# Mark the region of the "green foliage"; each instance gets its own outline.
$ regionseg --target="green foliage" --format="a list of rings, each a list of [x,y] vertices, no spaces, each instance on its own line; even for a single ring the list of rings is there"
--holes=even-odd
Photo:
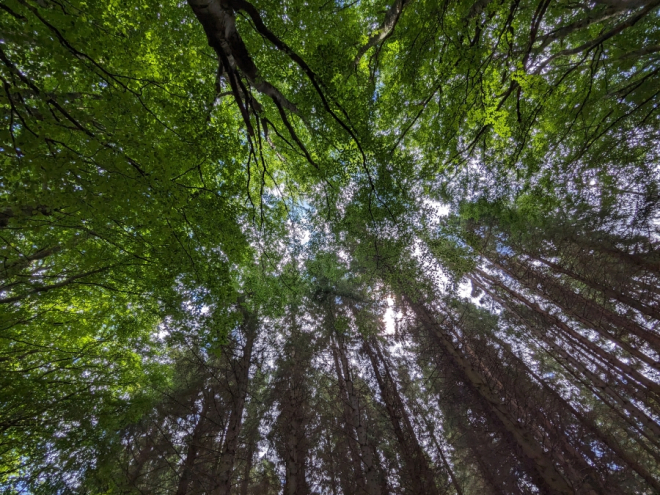
[[[321,321],[344,339],[357,327],[363,335],[378,335],[386,297],[405,293],[416,301],[432,300],[438,291],[428,272],[440,265],[453,292],[481,266],[485,254],[543,256],[582,263],[587,250],[606,268],[627,253],[626,261],[591,283],[612,286],[626,297],[641,299],[637,287],[656,280],[638,267],[657,265],[660,36],[657,2],[615,2],[475,1],[421,0],[404,2],[391,28],[382,19],[392,6],[384,1],[273,0],[212,2],[229,6],[243,50],[233,50],[227,68],[202,19],[187,3],[155,0],[3,0],[0,11],[0,489],[38,493],[88,492],[105,493],[118,469],[111,459],[123,449],[121,434],[151,413],[162,389],[177,389],[175,365],[191,346],[220,359],[247,312],[280,324],[312,300]],[[252,467],[266,494],[274,492],[278,474],[269,460]],[[498,324],[468,305],[466,318],[482,333]],[[439,200],[450,210],[444,218],[428,205]],[[572,284],[583,292],[589,281]],[[245,67],[254,64],[255,78]]]

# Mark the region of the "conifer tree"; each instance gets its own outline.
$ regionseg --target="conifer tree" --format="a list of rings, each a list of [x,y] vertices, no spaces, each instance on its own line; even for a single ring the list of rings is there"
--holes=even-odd
[[[0,6],[0,492],[10,494],[316,495],[651,494],[660,492],[660,112],[660,0],[368,0],[220,0],[91,2],[79,0],[3,0]]]

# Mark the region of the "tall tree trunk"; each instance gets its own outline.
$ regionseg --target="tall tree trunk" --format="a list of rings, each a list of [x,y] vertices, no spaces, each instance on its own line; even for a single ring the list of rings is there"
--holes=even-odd
[[[558,429],[548,418],[545,413],[546,407],[537,408],[543,404],[538,402],[533,408],[526,408],[516,395],[517,389],[522,389],[527,381],[525,375],[521,374],[514,378],[513,382],[503,383],[499,378],[494,376],[489,367],[481,357],[488,351],[482,347],[479,352],[475,352],[467,338],[456,335],[470,357],[477,364],[482,375],[502,397],[507,397],[509,403],[519,418],[530,416],[534,418],[535,422],[542,426],[543,430],[533,426],[527,427],[532,433],[541,446],[561,465],[574,486],[583,486],[591,492],[594,485],[598,486],[601,494],[604,490],[598,475],[577,450],[567,440],[564,432]],[[570,458],[568,459],[551,445],[543,445],[547,439],[556,442]],[[582,472],[587,473],[591,481],[583,481],[582,476],[575,470],[576,466]],[[528,387],[523,389],[527,393],[533,392]]]
[[[187,495],[189,485],[193,479],[194,475],[194,466],[204,434],[209,406],[210,400],[205,393],[202,398],[203,404],[199,417],[188,445],[188,449],[179,480],[176,495]]]
[[[656,480],[645,467],[644,467],[631,455],[623,448],[622,448],[617,440],[597,426],[595,422],[577,410],[554,389],[547,384],[544,380],[528,367],[526,363],[515,354],[508,344],[493,335],[493,337],[506,352],[511,357],[532,377],[543,387],[545,391],[566,410],[570,412],[585,428],[611,450],[632,469],[636,472],[655,489],[660,493],[660,481]]]
[[[355,416],[350,392],[348,391],[349,387],[352,389],[352,381],[340,362],[339,353],[337,343],[332,339],[331,346],[335,368],[338,379],[338,383],[341,396],[341,400],[344,405],[344,422],[343,429],[346,435],[353,466],[353,477],[358,491],[363,492],[366,486],[360,456],[360,450],[359,439],[355,422]]]
[[[473,448],[473,456],[475,460],[480,473],[484,480],[488,485],[491,490],[493,495],[507,495],[502,489],[496,481],[491,469],[483,460],[480,452]]]
[[[388,480],[388,474],[381,461],[377,450],[375,446],[371,444],[372,453],[375,465],[377,469],[378,475],[378,479],[381,495],[390,495],[391,492]]]
[[[660,371],[660,363],[655,359],[643,353],[624,340],[617,334],[623,331],[640,339],[657,352],[660,352],[660,336],[644,328],[635,322],[628,319],[565,286],[556,280],[540,272],[529,264],[523,263],[517,260],[508,260],[504,261],[489,252],[487,259],[498,268],[511,276],[521,283],[528,289],[541,296],[550,300],[567,314],[571,316],[588,328],[595,330],[604,338],[614,341],[617,345],[656,370]]]
[[[538,305],[494,278],[478,270],[478,275],[520,302],[533,311],[542,319],[553,327],[562,331],[580,346],[585,349],[588,356],[590,351],[610,366],[619,370],[628,380],[619,383],[627,393],[641,401],[653,410],[657,408],[657,399],[660,395],[660,386],[612,356],[595,344],[579,334],[558,318],[548,313]],[[618,401],[625,401],[624,407],[646,426],[655,436],[660,437],[660,426],[639,409],[624,399],[619,393],[614,391],[613,387],[608,385],[584,365],[580,363],[578,367],[596,383],[600,383],[599,388],[604,388],[615,395],[611,396]],[[556,343],[544,335],[543,339],[555,347]],[[639,377],[637,388],[628,382],[635,379]],[[574,357],[564,352],[571,362],[579,363]],[[479,283],[472,275],[471,280],[483,287],[485,283]],[[648,384],[650,391],[643,388]],[[649,397],[649,393],[653,393],[653,398]],[[642,389],[645,393],[638,391]]]
[[[155,434],[158,427],[150,428],[146,433],[145,444],[140,450],[135,460],[135,465],[130,469],[128,474],[127,485],[132,488],[137,488],[138,479],[142,476],[142,470],[145,464],[148,462],[155,447],[152,435]]]
[[[242,356],[233,363],[233,371],[235,386],[232,392],[232,406],[218,467],[216,495],[229,495],[233,469],[239,437],[241,431],[243,414],[249,383],[249,372],[257,323],[253,315],[244,312],[244,332],[245,343]]]
[[[610,243],[600,240],[596,242],[579,234],[577,235],[570,235],[566,237],[566,241],[574,243],[586,251],[589,252],[593,250],[608,255],[629,266],[635,266],[656,274],[660,274],[660,264],[658,261],[659,251],[654,251],[652,247],[648,246],[651,252],[648,254],[632,254],[616,248]]]
[[[660,397],[660,386],[640,373],[630,366],[622,362],[618,359],[574,330],[560,319],[544,310],[536,303],[531,301],[526,297],[514,290],[510,288],[500,281],[482,271],[477,269],[476,272],[479,277],[500,288],[519,301],[537,313],[544,319],[563,332],[589,352],[596,356],[628,378],[639,383],[641,389],[647,393],[651,392]],[[641,400],[648,403],[648,398],[643,394],[638,394],[634,391],[631,392]],[[658,433],[660,436],[660,429]]]
[[[308,425],[310,420],[310,386],[307,374],[310,369],[313,352],[310,335],[301,330],[296,320],[297,308],[292,307],[288,316],[289,324],[291,333],[284,345],[284,351],[281,356],[278,368],[278,380],[275,386],[277,391],[280,410],[276,426],[280,436],[280,456],[284,461],[286,474],[284,482],[283,495],[310,495],[310,489],[307,478],[307,467],[309,452],[309,429]]]
[[[358,444],[359,444],[361,464],[360,468],[364,467],[364,474],[366,481],[366,492],[370,495],[380,495],[381,491],[378,481],[378,472],[374,462],[372,449],[367,438],[367,432],[363,417],[360,410],[359,399],[355,389],[345,347],[341,341],[336,346],[336,352],[339,356],[339,360],[336,363],[338,376],[341,382],[343,378],[343,389],[347,397],[348,412],[347,417],[347,421]],[[357,472],[362,474],[362,468]]]
[[[250,484],[250,474],[252,469],[253,461],[255,450],[255,444],[252,440],[247,444],[245,465],[241,482],[240,489],[240,495],[248,495],[248,492]]]
[[[552,493],[572,494],[573,490],[529,432],[520,427],[501,399],[492,393],[485,380],[456,347],[448,336],[441,329],[433,316],[421,304],[415,303],[409,298],[404,296],[405,300],[432,337],[439,343],[446,353],[455,363],[471,386],[486,402],[492,411],[534,465],[542,481]]]
[[[288,396],[284,398],[285,402],[282,413],[282,419],[288,423],[284,426],[285,434],[285,449],[286,455],[285,459],[286,473],[284,488],[284,495],[308,495],[310,492],[307,481],[306,470],[307,447],[306,434],[304,424],[304,413],[300,407],[302,402],[301,391],[295,387],[291,387],[288,392]]]
[[[456,476],[453,470],[447,460],[441,446],[438,441],[435,435],[435,430],[433,426],[426,415],[422,415],[424,421],[432,441],[442,461],[444,467],[447,471],[449,475],[450,480],[454,487],[458,495],[463,495],[463,492]]]
[[[566,350],[538,329],[516,310],[512,305],[496,295],[476,279],[471,280],[503,307],[513,314],[530,329],[539,340],[547,345],[553,351],[547,351],[552,358],[556,361],[605,404],[609,406],[615,413],[633,428],[639,432],[654,445],[659,445],[657,440],[658,436],[653,432],[653,426],[658,427],[651,419],[647,417],[625,398],[623,398],[596,374],[592,372],[582,363],[569,354]],[[652,450],[646,449],[654,456],[659,455]],[[620,408],[628,412],[630,416],[624,413]],[[587,380],[580,378],[581,373]]]
[[[325,443],[327,447],[327,461],[329,465],[328,471],[329,471],[330,482],[332,493],[332,495],[338,495],[339,491],[339,485],[337,481],[338,476],[337,471],[335,465],[335,460],[334,453],[332,450],[332,439],[329,433],[326,431],[325,438]]]
[[[584,276],[570,269],[548,260],[542,257],[538,257],[537,260],[545,264],[559,273],[564,274],[576,280],[601,293],[607,298],[616,300],[633,308],[639,312],[660,321],[660,311],[656,308],[643,303],[627,294],[616,290],[601,283]]]
[[[419,443],[411,422],[388,366],[387,362],[380,350],[378,342],[374,339],[370,340],[365,338],[363,347],[371,362],[374,373],[396,437],[401,449],[401,453],[410,482],[412,493],[421,494],[436,495],[440,493],[436,485],[436,481],[426,456]]]

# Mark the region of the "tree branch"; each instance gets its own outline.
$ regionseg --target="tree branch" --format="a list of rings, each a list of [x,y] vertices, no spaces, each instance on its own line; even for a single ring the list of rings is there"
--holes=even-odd
[[[660,0],[654,0],[647,4],[644,9],[637,14],[631,17],[625,21],[618,24],[610,30],[604,33],[600,36],[591,41],[574,48],[563,50],[549,57],[535,69],[534,73],[538,74],[553,60],[559,57],[576,54],[586,50],[589,50],[610,38],[618,34],[625,29],[631,27],[643,18],[651,11],[660,5]]]
[[[395,0],[394,4],[391,5],[386,14],[382,24],[377,30],[373,32],[366,44],[360,48],[353,63],[354,66],[357,66],[364,54],[371,48],[379,44],[391,36],[406,5],[411,0]]]

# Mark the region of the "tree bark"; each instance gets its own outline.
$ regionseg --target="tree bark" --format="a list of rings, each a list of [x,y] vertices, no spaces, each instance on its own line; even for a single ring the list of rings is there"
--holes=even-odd
[[[411,299],[404,295],[404,299],[411,308],[427,330],[430,336],[438,342],[447,354],[455,363],[473,389],[485,400],[491,410],[514,439],[521,449],[534,465],[541,479],[553,493],[570,494],[575,493],[567,482],[529,432],[520,427],[501,400],[491,392],[485,381],[474,367],[455,346],[448,336],[442,331],[432,315],[420,304],[414,303]]]
[[[641,389],[647,393],[651,392],[660,398],[660,386],[643,375],[631,367],[610,354],[577,332],[557,317],[542,309],[538,304],[531,301],[521,294],[514,290],[508,287],[500,281],[478,269],[475,271],[480,277],[488,281],[493,285],[497,286],[522,303],[537,313],[544,319],[560,330],[564,332],[575,341],[580,344],[586,349],[628,378],[639,383]],[[638,398],[646,403],[648,400],[644,395],[639,394]],[[631,391],[633,395],[638,395],[635,391]]]
[[[252,468],[254,455],[255,451],[255,444],[252,440],[248,444],[246,451],[246,460],[240,487],[240,495],[248,495],[248,493],[250,482],[250,473]]]
[[[660,336],[621,316],[574,291],[566,288],[555,280],[539,272],[532,267],[515,260],[507,260],[506,263],[487,254],[487,259],[497,267],[520,282],[527,288],[541,296],[550,300],[565,312],[587,327],[596,331],[603,337],[613,341],[632,355],[660,372],[660,363],[632,346],[613,333],[617,329],[626,331],[647,342],[656,352],[660,352]]]
[[[285,459],[286,473],[284,488],[284,495],[308,495],[310,492],[306,477],[306,468],[307,446],[305,435],[304,420],[300,407],[302,398],[299,390],[292,388],[287,395],[282,413],[282,419],[288,423],[285,428],[285,443],[286,455]]]
[[[360,448],[352,403],[350,394],[348,390],[348,383],[352,384],[350,377],[340,362],[339,353],[337,343],[332,339],[331,346],[335,368],[338,379],[338,383],[341,396],[341,400],[344,406],[344,422],[343,429],[346,435],[353,467],[353,478],[357,486],[357,491],[364,491],[366,486],[360,456]]]
[[[442,461],[443,465],[449,474],[450,480],[454,487],[458,495],[463,495],[463,492],[456,476],[453,470],[449,464],[445,456],[441,446],[436,438],[433,426],[426,416],[422,415],[423,418],[430,436]]]
[[[538,338],[552,349],[556,354],[549,353],[553,358],[597,396],[601,400],[611,408],[625,421],[636,430],[643,434],[652,444],[658,445],[657,439],[658,435],[654,432],[659,428],[656,424],[628,400],[622,397],[597,375],[589,370],[584,364],[578,361],[552,339],[536,328],[534,324],[531,324],[508,304],[490,291],[482,284],[478,280],[472,279],[474,283],[482,288],[495,300],[505,308],[513,313],[522,321],[527,323],[527,325]],[[631,417],[628,416],[612,404],[612,401],[621,408],[629,413]],[[577,372],[586,377],[589,382],[586,383],[578,377]],[[604,392],[610,400],[605,397]],[[634,422],[632,418],[639,422]]]
[[[576,280],[601,293],[607,298],[616,300],[640,312],[657,320],[660,320],[660,310],[654,307],[649,306],[630,296],[620,291],[617,291],[598,282],[581,275],[574,271],[538,256],[537,260],[540,261],[556,271],[564,274]]]
[[[514,353],[508,344],[493,336],[502,348],[532,377],[566,410],[570,412],[585,428],[608,447],[632,469],[636,472],[655,489],[660,493],[660,482],[654,478],[646,468],[645,468],[623,449],[615,438],[600,429],[595,422],[576,409],[532,370]]]
[[[539,408],[525,408],[515,393],[524,385],[516,381],[505,384],[492,374],[488,366],[482,358],[485,350],[481,348],[478,353],[474,351],[466,338],[457,337],[470,356],[477,364],[487,382],[493,383],[497,392],[503,397],[508,397],[508,401],[520,419],[529,416],[540,423],[545,431],[533,426],[527,426],[541,446],[549,452],[563,468],[573,486],[580,486],[590,493],[594,492],[593,484],[597,484],[601,494],[603,489],[598,476],[593,476],[593,468],[586,462],[582,456],[567,440],[565,434],[552,423],[545,414],[546,406],[540,402],[534,404]],[[551,444],[546,447],[544,444],[546,439],[556,441],[563,450],[571,459],[567,459],[561,452],[556,450]],[[595,483],[586,482],[574,468],[579,467],[581,472],[586,472]],[[522,393],[531,393],[528,387]],[[493,334],[492,338],[496,338]]]
[[[386,361],[375,340],[369,340],[365,338],[363,347],[372,364],[372,368],[384,401],[398,442],[401,447],[401,453],[410,481],[412,493],[419,494],[437,495],[440,493],[436,484],[434,475],[430,467],[426,456],[418,442],[415,432],[388,366]],[[383,371],[379,370],[382,365]]]
[[[204,433],[204,429],[206,425],[206,420],[209,408],[209,402],[208,397],[204,393],[202,408],[199,417],[188,445],[188,449],[177,489],[176,495],[187,495],[189,485],[193,479],[194,473],[194,467],[197,457],[199,449]]]
[[[377,45],[387,39],[393,32],[405,6],[410,0],[395,0],[388,10],[382,23],[378,29],[372,33],[365,45],[360,48],[354,60],[353,65],[357,66],[360,60],[369,49]]]
[[[216,495],[229,495],[233,469],[239,437],[241,431],[243,414],[249,383],[249,372],[254,341],[256,334],[256,321],[254,316],[244,311],[244,331],[245,343],[242,356],[234,364],[234,370],[235,388],[232,392],[233,402],[218,468]]]
[[[341,341],[336,346],[337,352],[339,359],[335,364],[340,367],[337,369],[339,379],[343,381],[343,388],[346,392],[348,409],[347,421],[359,446],[361,464],[358,473],[362,474],[362,468],[364,468],[364,476],[367,483],[360,483],[366,488],[366,492],[370,495],[380,495],[380,487],[378,481],[378,472],[374,462],[372,448],[368,441],[366,429],[359,405],[359,399],[355,390],[350,368],[346,354],[346,349]]]

